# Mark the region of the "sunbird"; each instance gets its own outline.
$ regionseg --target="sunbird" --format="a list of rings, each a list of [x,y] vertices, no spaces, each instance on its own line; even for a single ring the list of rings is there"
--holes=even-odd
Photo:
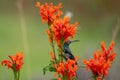
[[[75,58],[72,52],[71,53],[71,48],[70,50],[69,45],[73,42],[78,42],[80,40],[76,40],[72,41],[69,40],[67,41],[63,44],[63,48],[64,54],[63,56],[66,61],[67,61],[68,58],[74,60],[75,60]]]
[[[72,42],[78,42],[80,40],[76,40],[72,41],[69,40],[67,41],[63,44],[63,48],[64,54],[63,56],[66,61],[69,59],[74,60],[75,60],[75,58],[72,52],[71,51],[70,47],[69,47]],[[76,76],[78,79],[77,73],[76,71]],[[76,61],[76,65],[79,65],[77,63]],[[73,67],[74,67],[74,66],[73,65]]]

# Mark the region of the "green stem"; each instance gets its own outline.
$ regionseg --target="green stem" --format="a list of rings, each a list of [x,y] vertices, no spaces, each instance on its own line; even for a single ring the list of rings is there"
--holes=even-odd
[[[60,45],[61,44],[59,48],[60,48],[60,61],[61,63],[63,61],[63,57],[61,55],[63,55],[63,47],[64,39],[63,37],[60,41]]]
[[[53,40],[52,41],[52,47],[55,58],[55,61],[56,63],[56,59],[55,48]],[[53,38],[52,37],[52,39],[53,39]]]
[[[20,70],[18,71],[16,71],[16,66],[17,65],[13,64],[13,70],[14,76],[14,80],[19,80],[20,76]]]
[[[14,80],[17,80],[17,77],[16,66],[13,61],[13,70],[14,76]]]
[[[93,75],[93,79],[96,80],[97,80],[98,75],[97,77],[97,75]]]
[[[61,50],[60,54],[61,53],[60,55],[62,55],[63,55],[63,51],[61,47],[60,52]],[[63,61],[63,57],[61,56],[60,57],[61,59],[61,63]]]
[[[18,79],[16,80],[19,80],[20,76],[20,69],[18,72]]]
[[[55,49],[53,37],[51,27],[50,29],[51,24],[48,24],[48,26],[50,33],[51,44],[54,55],[55,59],[55,63],[57,63],[55,51]]]
[[[17,80],[17,75],[15,70],[13,70],[14,76],[14,80]]]
[[[63,60],[63,56],[62,58],[63,52],[63,50],[61,46],[63,45],[61,44],[62,45],[58,47],[58,52],[59,60],[60,64]]]
[[[16,72],[18,71],[13,70],[14,76],[14,80],[19,80],[20,76],[20,71]]]
[[[61,61],[61,57],[60,48],[58,48],[57,52],[58,50],[58,57],[60,63]]]

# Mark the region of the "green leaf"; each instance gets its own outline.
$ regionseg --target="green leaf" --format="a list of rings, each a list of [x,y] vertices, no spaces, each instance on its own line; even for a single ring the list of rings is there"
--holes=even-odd
[[[57,70],[53,67],[49,67],[49,71],[51,72],[55,72]]]
[[[49,70],[49,66],[47,66],[43,68],[43,73],[45,76],[46,72],[47,71]]]
[[[54,67],[55,62],[54,61],[50,61],[48,66],[45,66],[43,69],[43,74],[45,75],[47,71],[53,72],[57,71],[56,70]]]
[[[50,61],[49,66],[53,66],[55,63],[54,61]]]

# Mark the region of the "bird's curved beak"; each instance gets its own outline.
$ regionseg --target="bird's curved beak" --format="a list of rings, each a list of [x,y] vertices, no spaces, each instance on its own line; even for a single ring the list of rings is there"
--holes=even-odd
[[[75,40],[71,41],[71,43],[74,42],[79,42],[79,40]]]

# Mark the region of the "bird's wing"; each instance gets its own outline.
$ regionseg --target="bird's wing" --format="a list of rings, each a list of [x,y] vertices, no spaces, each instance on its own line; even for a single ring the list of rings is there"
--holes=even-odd
[[[71,53],[71,51],[69,47],[64,47],[65,53]]]

